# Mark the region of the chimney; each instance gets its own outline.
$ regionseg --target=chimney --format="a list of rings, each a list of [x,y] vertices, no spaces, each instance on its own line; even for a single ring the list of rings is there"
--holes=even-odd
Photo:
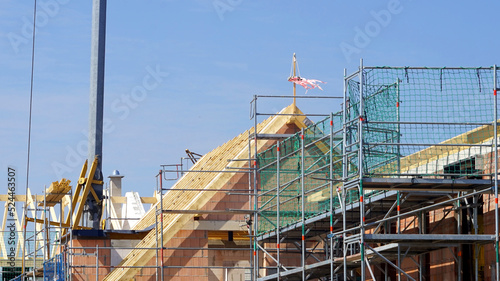
[[[122,197],[122,178],[125,176],[120,175],[119,170],[114,170],[112,174],[108,177],[110,180],[110,197]],[[122,229],[123,221],[117,220],[117,219],[121,218],[122,212],[122,203],[112,203],[110,199],[111,213],[108,215],[112,218],[110,224],[112,229]]]

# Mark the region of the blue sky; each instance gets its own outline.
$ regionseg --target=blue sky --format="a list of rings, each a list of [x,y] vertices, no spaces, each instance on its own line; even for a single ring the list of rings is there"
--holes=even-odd
[[[108,128],[104,137],[104,156],[103,167],[105,177],[117,168],[124,176],[124,189],[139,191],[142,196],[151,196],[155,187],[155,175],[162,164],[178,163],[186,148],[199,153],[206,153],[250,127],[249,102],[254,94],[290,95],[292,87],[286,80],[290,72],[292,54],[296,52],[302,77],[325,80],[324,91],[310,90],[308,95],[341,95],[343,70],[354,71],[363,57],[366,66],[489,66],[500,63],[498,21],[499,1],[472,2],[442,1],[328,1],[160,0],[137,1],[123,0],[108,2],[108,12],[105,96],[105,115]],[[87,139],[91,20],[92,1],[70,0],[39,0],[35,57],[30,188],[40,195],[44,187],[62,176],[75,182],[87,153],[85,145]],[[19,193],[24,193],[26,172],[31,44],[33,1],[0,0],[0,165],[5,172],[9,164],[18,167]],[[310,103],[299,101],[298,106],[309,113],[325,113],[339,111],[339,103],[334,101]],[[289,102],[268,100],[260,107],[266,112],[276,112]],[[144,79],[150,79],[154,82],[144,91]],[[2,172],[0,181],[6,182],[8,173]],[[305,90],[299,89],[298,94],[303,95]]]

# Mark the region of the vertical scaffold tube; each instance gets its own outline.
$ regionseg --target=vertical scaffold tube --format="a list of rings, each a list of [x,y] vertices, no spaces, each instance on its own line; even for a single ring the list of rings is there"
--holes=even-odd
[[[38,229],[37,225],[35,222],[34,229],[34,249],[33,268],[33,272],[32,270],[33,279],[31,280],[36,280],[36,275],[35,277],[37,266],[37,262],[36,264],[37,258],[36,260],[37,254],[37,249],[38,241],[37,243]],[[34,220],[36,223],[37,219],[37,215],[38,207],[37,209],[38,203],[38,197],[36,193],[35,195],[34,214]]]
[[[253,277],[254,273],[253,270],[254,266],[253,255],[253,239],[252,235],[250,235],[252,231],[251,227],[253,227],[247,223],[247,225],[250,238],[249,253],[249,260],[251,269],[250,272],[250,281],[254,281]],[[254,194],[253,195],[249,195],[248,202],[248,210],[252,210],[254,206],[253,204],[253,200],[257,200],[257,196],[258,195],[253,192],[252,180],[253,173],[249,171],[248,176],[248,184],[249,194]],[[252,168],[252,158],[251,141],[252,143],[251,136],[251,130],[249,130],[248,133],[248,168]],[[254,214],[249,214],[248,221],[252,221],[252,215]]]
[[[158,240],[158,207],[156,204],[155,209],[155,229],[156,247],[156,268],[155,272],[156,272],[155,280],[158,281],[159,281],[159,262],[158,258],[159,254],[158,247],[159,249]]]
[[[304,281],[306,280],[305,275],[306,254],[305,231],[305,205],[304,207],[305,199],[305,182],[304,184],[305,177],[304,175],[305,171],[304,167],[305,161],[304,136],[304,129],[302,129],[301,132],[301,188],[301,220],[302,224],[301,235],[302,238],[301,243],[302,251],[301,258],[302,276],[302,280]]]
[[[161,276],[161,281],[165,280],[164,279],[164,247],[163,226],[164,228],[163,221],[164,214],[163,211],[163,188],[162,184],[163,176],[163,172],[161,169],[159,172],[160,179],[159,177],[160,193],[160,204],[161,208],[160,227],[161,251],[160,252],[161,258],[160,262],[161,268],[160,272]]]
[[[458,265],[457,270],[458,272],[457,277],[457,281],[462,281],[462,245],[458,245],[458,254],[457,252],[458,258]],[[457,233],[460,234],[462,233],[462,228],[461,223],[462,219],[461,214],[461,206],[460,200],[457,200],[456,204],[457,208]],[[457,197],[458,197],[462,196],[462,192],[458,192]]]
[[[400,97],[399,78],[396,83],[396,87],[397,87],[396,91],[397,98],[396,105],[397,123],[398,121],[397,128],[397,136],[398,144],[402,142],[401,141],[400,136],[401,136],[400,129]],[[397,233],[401,235],[400,228],[400,223],[401,223],[399,215],[400,215],[400,192],[398,189],[397,194],[397,216],[398,214],[397,223]],[[401,147],[399,144],[397,147],[397,172],[399,176],[401,173],[401,162],[400,158],[401,152]],[[399,243],[398,242],[398,247],[397,266],[401,268],[402,267],[401,262],[401,248]],[[401,274],[398,270],[398,281],[402,280],[401,279]]]
[[[360,212],[360,243],[361,265],[361,280],[366,280],[366,272],[364,236],[364,224],[365,220],[364,203],[364,199],[363,180],[362,182],[363,174],[363,124],[365,116],[364,116],[363,87],[363,61],[361,58],[360,63],[360,70],[359,75],[360,83],[359,90],[360,94],[359,109],[359,121],[358,134],[359,138],[358,140],[359,144],[358,157],[359,185],[359,190]]]
[[[500,274],[499,251],[499,221],[498,198],[498,134],[497,136],[498,130],[497,125],[498,127],[497,96],[497,67],[498,66],[494,65],[493,70],[494,71],[493,75],[494,83],[493,82],[494,88],[494,147],[495,145],[494,152],[495,159],[494,166],[494,182],[495,204],[495,232],[496,242],[495,240],[496,245],[495,249],[496,253],[496,280],[500,281]]]
[[[277,280],[280,280],[280,142],[278,141],[276,145],[277,150],[276,169],[276,183],[277,181],[276,190],[276,213],[277,211],[276,218],[276,229],[277,251]]]
[[[333,205],[333,192],[334,194],[333,185],[333,130],[333,113],[331,113],[330,116],[330,127],[329,150],[329,176],[330,182],[329,180],[330,209],[330,235],[332,235],[333,231],[333,216],[334,212]],[[330,270],[331,276],[330,280],[333,280],[333,273],[334,269],[333,262],[333,238],[334,237],[330,236]]]
[[[397,144],[401,143],[401,125],[399,122],[401,121],[400,114],[400,88],[399,79],[396,83],[396,94],[397,98],[396,105],[397,125]],[[401,173],[401,146],[398,144],[396,150],[397,156],[396,155],[397,160],[397,174],[400,175]],[[398,194],[399,196],[399,192],[398,190]]]
[[[398,190],[397,195],[397,216],[398,214],[397,223],[397,234],[401,234],[401,223],[399,215],[400,215],[400,193]],[[397,266],[400,268],[402,268],[401,261],[401,249],[399,243],[398,244],[398,248],[397,262]],[[399,270],[397,274],[398,278],[398,281],[402,280],[401,279],[401,274]]]
[[[346,147],[347,143],[347,129],[346,125],[348,105],[347,104],[347,93],[348,81],[346,78],[347,73],[347,69],[344,69],[344,83],[343,102],[344,100],[343,109],[343,119],[342,123],[343,129],[343,136],[342,155],[343,159],[342,168],[342,178],[343,182],[342,187],[342,193],[340,197],[342,201],[341,205],[343,218],[342,221],[343,227],[343,231],[342,238],[343,236],[342,245],[343,265],[343,269],[344,279],[348,278],[347,277],[347,261],[346,257],[347,253],[347,248],[345,243],[347,235],[345,231],[346,229],[345,199],[346,194],[345,187],[345,182],[348,176],[347,169],[348,162],[347,159],[347,151]]]
[[[159,211],[158,209],[158,205],[156,203],[155,208],[155,226],[156,252],[156,281],[159,281],[160,270],[159,255],[159,240],[158,233],[159,229],[158,224],[158,215],[160,211],[161,214],[162,207]],[[161,177],[161,172],[157,175],[156,192],[161,195],[161,190],[159,190],[159,179],[157,178]]]
[[[254,167],[253,174],[253,185],[255,197],[254,201],[254,205],[253,224],[254,224],[253,229],[253,251],[254,273],[253,280],[257,280],[259,272],[259,264],[257,246],[258,222],[258,200],[257,177],[258,170],[257,159],[257,155],[258,151],[257,144],[257,133],[258,133],[257,129],[258,119],[257,121],[258,116],[257,109],[257,95],[254,95],[254,138],[254,152],[253,169]]]
[[[47,259],[49,259],[49,255],[48,253],[49,247],[48,243],[49,241],[47,223],[46,201],[46,186],[44,186],[44,197],[43,210],[42,217],[44,221],[43,224],[43,231],[42,236],[43,240],[42,245],[44,245],[43,250],[43,261],[42,266],[44,265]],[[45,271],[44,274],[45,276]]]
[[[474,234],[477,235],[479,234],[478,227],[478,207],[477,209],[478,198],[476,194],[472,199],[473,201],[473,205],[475,206],[473,209],[473,222]],[[473,246],[474,248],[474,252],[473,250],[474,256],[474,271],[475,277],[474,275],[475,280],[479,280],[479,258],[478,254],[479,252],[479,248],[477,244],[474,244]]]
[[[67,266],[67,275],[69,275],[69,281],[73,281],[73,275],[71,271],[72,271],[71,265],[73,264],[73,257],[72,253],[74,245],[73,238],[73,220],[72,216],[74,209],[74,208],[73,204],[69,204],[70,206],[70,213],[67,215],[71,218],[69,221],[70,225],[69,226],[69,236],[70,246],[68,251]],[[72,186],[70,190],[71,194],[70,198],[73,198],[74,193],[73,188]]]

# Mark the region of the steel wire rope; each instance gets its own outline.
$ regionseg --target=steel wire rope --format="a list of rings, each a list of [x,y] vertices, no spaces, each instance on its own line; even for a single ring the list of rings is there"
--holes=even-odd
[[[26,218],[27,214],[28,204],[28,195],[30,164],[31,139],[32,123],[33,94],[34,76],[35,49],[36,27],[37,4],[37,0],[34,0],[33,21],[32,39],[31,60],[30,90],[29,107],[28,133],[27,146],[27,155],[26,172],[26,176],[25,203],[23,213],[23,218]],[[24,264],[26,252],[26,224],[28,220],[24,219],[23,230],[23,239],[22,264],[23,264],[21,272],[24,274],[25,268],[25,264]],[[36,251],[35,253],[35,259],[36,257]]]

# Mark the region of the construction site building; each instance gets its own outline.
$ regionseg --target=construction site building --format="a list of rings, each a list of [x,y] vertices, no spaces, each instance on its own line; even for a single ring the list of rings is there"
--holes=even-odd
[[[102,229],[90,229],[80,224],[85,196],[92,196],[93,177],[83,171],[76,188],[68,188],[69,182],[54,183],[42,197],[27,195],[32,215],[20,221],[33,234],[30,239],[24,230],[24,251],[18,250],[15,266],[23,271],[15,280],[33,280],[39,277],[48,280],[273,280],[499,280],[498,146],[497,67],[463,68],[396,67],[366,67],[361,64],[357,72],[344,76],[344,92],[338,96],[281,96],[294,102],[277,113],[260,112],[257,104],[275,96],[253,96],[252,105],[253,127],[203,156],[195,158],[189,170],[172,166],[161,166],[155,197],[121,196],[119,175],[114,175],[102,203],[105,216]],[[304,98],[319,100],[336,99],[339,107],[326,114],[305,114],[297,106],[296,99]],[[153,205],[139,217],[122,218],[125,209],[139,207],[143,202]],[[179,178],[169,189],[163,186],[171,173],[179,173]],[[7,250],[2,248],[3,272],[9,271]],[[53,209],[60,205],[59,220]]]

